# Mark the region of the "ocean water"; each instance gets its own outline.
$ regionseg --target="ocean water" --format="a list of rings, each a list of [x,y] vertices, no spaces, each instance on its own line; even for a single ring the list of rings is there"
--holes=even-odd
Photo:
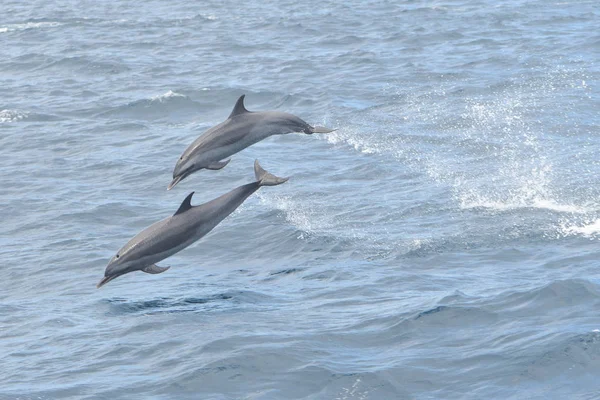
[[[186,1],[104,2],[61,0],[46,2],[2,1],[0,24],[0,400],[9,399],[386,399],[600,399],[600,33],[600,4],[596,1],[488,0],[299,2],[295,1]],[[197,244],[161,263],[172,268],[162,275],[131,273],[95,289],[110,258],[131,237],[150,224],[172,214],[191,190],[197,205],[252,180],[254,158],[275,175],[292,177],[285,185],[263,188]],[[198,172],[166,192],[177,157],[202,132],[225,119],[242,93],[250,110],[279,110],[294,113],[310,123],[339,129],[329,135],[292,134],[272,137],[237,154],[224,170]]]

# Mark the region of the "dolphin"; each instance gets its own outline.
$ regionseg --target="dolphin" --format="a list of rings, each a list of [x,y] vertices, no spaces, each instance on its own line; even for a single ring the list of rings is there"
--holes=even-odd
[[[159,274],[166,271],[170,267],[161,267],[156,264],[189,246],[204,236],[235,210],[251,195],[263,186],[275,186],[285,182],[290,178],[279,178],[265,171],[256,160],[254,166],[256,181],[241,186],[221,196],[201,205],[191,206],[191,200],[194,192],[190,193],[182,203],[174,215],[153,224],[135,236],[113,256],[106,268],[104,276],[97,285],[97,289],[119,276],[138,270],[151,274]]]
[[[209,129],[194,141],[183,153],[178,160],[173,172],[173,179],[166,189],[172,189],[179,182],[191,174],[201,169],[218,170],[223,168],[229,163],[230,159],[222,160],[270,136],[295,132],[303,132],[307,134],[320,133],[328,133],[334,130],[318,126],[313,127],[295,115],[277,111],[249,112],[244,105],[244,94],[237,101],[229,117],[223,122]]]

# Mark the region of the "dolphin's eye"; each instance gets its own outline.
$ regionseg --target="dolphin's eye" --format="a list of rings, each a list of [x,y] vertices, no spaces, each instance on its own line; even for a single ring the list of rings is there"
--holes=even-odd
[[[117,259],[120,257],[118,253],[116,256]]]
[[[180,160],[183,160],[183,157],[180,157]]]

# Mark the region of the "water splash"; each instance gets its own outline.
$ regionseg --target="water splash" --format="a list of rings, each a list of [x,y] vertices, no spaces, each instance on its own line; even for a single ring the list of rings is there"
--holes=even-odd
[[[521,81],[509,82],[497,89],[493,96],[452,96],[452,91],[442,85],[425,95],[398,94],[399,102],[392,106],[369,109],[339,130],[324,137],[328,142],[335,145],[345,144],[365,155],[390,156],[415,171],[423,172],[435,183],[448,186],[458,207],[462,209],[475,209],[479,208],[502,211],[520,208],[546,209],[554,212],[584,214],[590,211],[576,199],[570,199],[568,191],[564,191],[552,160],[560,157],[561,148],[540,121],[539,115],[547,113],[544,107],[545,100],[558,98],[566,91],[589,91],[584,74],[557,67],[539,78],[521,77]],[[562,111],[566,119],[569,107]]]
[[[361,384],[361,379],[359,376],[350,387],[343,387],[339,393],[335,398],[337,400],[342,400],[355,399],[366,400],[368,397],[369,389],[361,390],[359,388]]]
[[[259,193],[257,195],[261,204],[265,205],[283,212],[287,221],[302,232],[299,237],[304,239],[304,234],[310,235],[328,230],[333,228],[334,224],[327,212],[320,210],[318,206],[305,201],[297,201],[290,196],[280,195],[270,195]]]
[[[560,223],[558,232],[560,236],[564,237],[573,236],[581,236],[592,239],[596,239],[600,238],[600,218],[585,217],[581,220],[563,219]]]

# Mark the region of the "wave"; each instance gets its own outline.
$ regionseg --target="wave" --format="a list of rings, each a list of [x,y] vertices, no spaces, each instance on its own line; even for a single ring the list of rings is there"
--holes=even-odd
[[[521,292],[511,292],[500,294],[490,304],[490,308],[517,313],[523,315],[537,315],[541,312],[548,313],[550,309],[554,311],[564,308],[586,304],[592,305],[600,300],[600,290],[597,285],[587,280],[573,279],[569,279],[554,282],[538,288]]]
[[[242,94],[246,94],[246,106],[251,110],[261,110],[290,108],[307,102],[301,96],[287,95],[270,91],[256,91],[217,86],[210,87],[192,88],[187,87],[174,89],[170,89],[163,93],[132,101],[128,103],[100,109],[85,110],[89,115],[104,117],[129,118],[143,120],[155,120],[159,119],[178,120],[185,120],[192,125],[197,125],[198,129],[204,131],[209,126],[215,125],[226,119],[238,98]]]
[[[329,204],[322,203],[315,199],[316,195],[306,197],[302,196],[277,195],[259,192],[256,196],[261,204],[270,209],[282,213],[285,219],[295,230],[294,237],[302,241],[314,251],[318,251],[339,253],[343,252],[350,256],[373,260],[389,256],[393,249],[401,248],[404,253],[421,246],[424,241],[416,239],[404,239],[397,242],[382,239],[380,229],[376,229],[374,224],[364,226],[354,221],[354,217]]]
[[[6,109],[0,111],[0,123],[13,122],[19,121],[27,118],[29,114],[30,113],[22,111],[16,110],[12,110]]]
[[[585,377],[585,374],[600,368],[600,331],[596,329],[590,332],[570,335],[565,339],[558,343],[554,343],[550,346],[544,346],[547,350],[543,351],[527,366],[523,375],[536,380],[540,379],[544,381],[554,378],[559,378],[564,379],[568,377],[572,378],[576,381]]]
[[[470,325],[479,324],[486,325],[491,324],[497,321],[498,317],[495,313],[490,312],[478,307],[450,306],[441,305],[419,313],[414,319],[420,326],[427,325],[439,325],[440,327],[454,325]]]
[[[145,314],[161,312],[171,313],[192,312],[205,312],[213,309],[225,307],[227,302],[231,302],[238,307],[245,304],[268,304],[273,302],[273,297],[262,293],[251,291],[228,291],[203,297],[190,297],[180,298],[162,297],[157,299],[133,301],[122,298],[115,298],[106,300],[111,307],[111,313],[118,314],[143,313]]]
[[[487,350],[478,346],[473,348],[473,355],[488,356],[493,349],[505,352],[520,348],[553,348],[548,344],[564,333],[564,329],[552,326],[553,321],[564,320],[566,314],[577,329],[600,329],[600,326],[590,328],[589,321],[583,318],[584,327],[580,319],[585,313],[582,309],[594,308],[600,304],[600,291],[598,285],[586,280],[573,279],[554,282],[528,290],[503,292],[491,297],[485,295],[471,296],[458,291],[432,303],[430,299],[423,298],[415,303],[409,302],[399,309],[387,309],[383,307],[377,316],[371,315],[371,318],[358,320],[352,325],[343,327],[344,334],[361,335],[382,347],[407,341],[411,343],[424,335],[429,335],[436,340],[441,340],[436,332],[451,331],[445,339],[462,341],[460,331],[465,330],[473,334],[474,328],[480,333],[472,337],[473,341],[483,340],[487,343],[492,343]],[[544,338],[540,338],[540,324],[549,324]],[[519,321],[519,330],[522,334],[513,335],[515,321]],[[361,300],[361,307],[367,307],[365,303]],[[593,332],[600,337],[600,330]]]
[[[263,92],[241,91],[237,89],[214,87],[206,87],[198,89],[169,90],[162,94],[152,96],[146,99],[140,99],[99,112],[95,112],[96,116],[140,119],[145,120],[168,119],[184,119],[189,120],[199,115],[203,116],[201,129],[206,129],[206,123],[215,124],[224,120],[228,115],[240,95],[246,92],[247,98],[247,106],[251,109],[271,109],[288,103],[293,104],[301,100],[294,97],[282,95],[271,92]]]
[[[42,64],[38,65],[36,69],[42,70],[49,69],[58,69],[62,71],[68,70],[83,73],[95,74],[99,73],[118,74],[129,71],[129,67],[123,63],[114,61],[102,61],[80,56],[71,57],[57,58],[49,61],[45,60]]]
[[[148,99],[137,100],[127,104],[115,107],[97,114],[100,117],[105,117],[130,118],[144,120],[152,120],[168,118],[175,118],[182,115],[192,115],[202,111],[202,106],[184,94],[170,90],[163,94],[154,96]]]
[[[434,308],[418,313],[415,319],[442,311],[447,312],[449,308],[460,309],[468,309],[476,307],[491,313],[506,314],[515,317],[519,315],[527,316],[534,315],[539,315],[540,311],[557,310],[574,306],[588,304],[593,304],[600,301],[600,289],[598,285],[587,280],[577,279],[568,279],[555,281],[542,286],[522,291],[508,291],[500,293],[491,298],[487,298],[475,296],[468,296],[458,291],[439,300]]]
[[[509,193],[503,200],[493,195],[480,193],[475,190],[468,189],[457,195],[461,209],[486,209],[500,212],[509,210],[522,209],[536,209],[552,211],[557,213],[572,214],[587,214],[596,210],[592,208],[576,204],[560,203],[553,199],[549,199],[544,197],[540,197],[538,192],[532,191],[530,186],[525,185],[515,192]]]
[[[171,90],[170,90],[165,93],[164,94],[151,97],[150,101],[157,101],[162,103],[174,98],[186,98],[188,97],[182,94],[178,93],[177,93]]]
[[[55,21],[40,21],[38,22],[30,22],[15,24],[11,24],[0,27],[0,33],[5,33],[15,31],[20,31],[34,29],[50,28],[57,27],[63,25],[63,23]]]
[[[176,19],[170,19],[158,20],[168,26],[174,23],[181,24],[187,22],[197,23],[199,21],[210,22],[215,21],[219,19],[216,14],[201,13],[195,14],[189,16]]]
[[[45,121],[49,121],[58,120],[59,117],[52,115],[47,114],[33,113],[28,111],[18,110],[4,109],[6,110],[0,110],[0,123],[28,122]]]

